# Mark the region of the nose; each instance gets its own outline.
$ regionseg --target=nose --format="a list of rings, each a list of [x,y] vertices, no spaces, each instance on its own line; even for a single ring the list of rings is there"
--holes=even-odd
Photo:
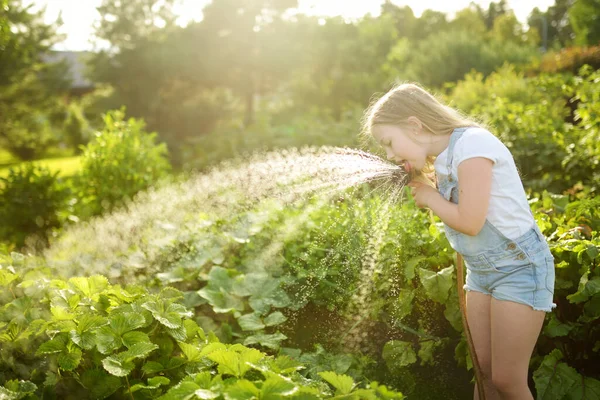
[[[393,161],[395,157],[395,155],[390,150],[386,150],[386,154],[388,159],[389,160]]]

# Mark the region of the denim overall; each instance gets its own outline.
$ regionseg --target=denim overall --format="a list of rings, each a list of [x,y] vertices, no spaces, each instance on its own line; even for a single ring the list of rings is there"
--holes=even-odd
[[[444,224],[446,236],[453,249],[462,255],[467,267],[466,284],[462,287],[466,290],[472,290],[491,295],[496,299],[517,302],[531,306],[535,310],[550,312],[556,305],[553,301],[555,275],[554,260],[544,236],[535,222],[528,231],[516,239],[512,240],[503,235],[497,228],[486,219],[484,226],[475,237],[459,232]],[[438,190],[446,200],[458,204],[458,181],[451,168],[455,143],[468,128],[457,128],[452,132],[448,148],[447,167],[447,175],[436,173]]]

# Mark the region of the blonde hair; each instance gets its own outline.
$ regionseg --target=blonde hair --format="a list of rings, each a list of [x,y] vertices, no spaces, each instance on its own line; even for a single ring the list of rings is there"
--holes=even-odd
[[[444,135],[451,134],[454,129],[462,127],[484,127],[482,123],[466,116],[459,111],[444,104],[439,100],[419,85],[414,83],[402,83],[393,88],[368,107],[363,119],[362,137],[367,138],[372,138],[372,128],[377,125],[390,125],[405,128],[409,126],[408,118],[413,116],[419,119],[426,130],[435,135]],[[425,166],[415,179],[435,187],[435,183],[427,176],[434,171],[433,166],[434,157],[429,157]]]

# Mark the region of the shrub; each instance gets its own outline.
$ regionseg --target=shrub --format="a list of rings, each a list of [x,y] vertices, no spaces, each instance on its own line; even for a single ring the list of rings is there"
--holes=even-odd
[[[582,66],[587,64],[596,69],[600,69],[600,46],[590,46],[588,47],[576,47],[564,48],[557,52],[548,52],[541,60],[539,66],[532,68],[532,72],[558,73],[565,72],[577,73]]]
[[[510,42],[502,43],[492,40],[490,41],[466,31],[456,31],[452,32],[442,32],[431,35],[422,41],[418,42],[412,50],[404,53],[404,60],[396,67],[398,78],[416,80],[425,85],[439,87],[448,82],[455,82],[463,78],[468,71],[475,70],[487,75],[506,62],[517,64],[523,64],[528,62],[533,54],[531,48]]]
[[[31,163],[25,163],[18,167],[10,168],[8,177],[0,179],[4,183],[0,193],[0,241],[10,242],[19,247],[23,246],[27,237],[34,236],[42,240],[42,244],[47,244],[49,234],[55,229],[59,228],[65,220],[69,213],[69,207],[67,202],[70,192],[68,188],[58,177],[58,172],[52,174],[48,168],[35,165]]]
[[[84,148],[81,161],[82,171],[75,179],[81,201],[78,212],[83,216],[99,214],[105,210],[109,210],[126,199],[147,188],[168,173],[171,169],[167,156],[167,149],[165,144],[155,144],[156,133],[145,133],[143,121],[132,118],[125,120],[125,109],[109,111],[104,117],[104,129],[96,133],[92,141]]]

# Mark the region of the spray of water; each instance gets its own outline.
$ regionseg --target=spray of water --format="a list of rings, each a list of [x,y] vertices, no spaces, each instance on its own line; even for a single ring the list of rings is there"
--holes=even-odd
[[[183,244],[189,248],[202,249],[186,263],[201,266],[208,260],[216,264],[223,258],[222,249],[226,246],[209,231],[220,220],[220,229],[227,231],[233,240],[243,242],[270,222],[274,208],[295,207],[302,210],[294,217],[277,226],[272,242],[260,251],[255,258],[247,260],[245,268],[255,271],[278,263],[284,243],[298,234],[299,227],[304,226],[312,211],[331,204],[335,197],[352,195],[353,190],[367,184],[370,191],[378,191],[386,201],[381,203],[363,254],[360,285],[354,293],[345,313],[348,319],[345,329],[347,342],[352,350],[363,341],[361,322],[368,320],[368,307],[363,306],[371,294],[373,277],[378,273],[378,255],[390,205],[400,199],[405,185],[411,178],[402,168],[366,152],[353,149],[332,147],[308,148],[255,153],[246,159],[226,162],[203,174],[197,174],[184,181],[167,184],[142,193],[124,207],[109,215],[73,226],[47,250],[45,257],[59,276],[87,275],[101,273],[116,281],[130,282],[160,273],[166,255],[177,253],[177,246]],[[319,268],[327,269],[336,261],[325,256]],[[305,296],[310,297],[316,285],[305,290]]]

